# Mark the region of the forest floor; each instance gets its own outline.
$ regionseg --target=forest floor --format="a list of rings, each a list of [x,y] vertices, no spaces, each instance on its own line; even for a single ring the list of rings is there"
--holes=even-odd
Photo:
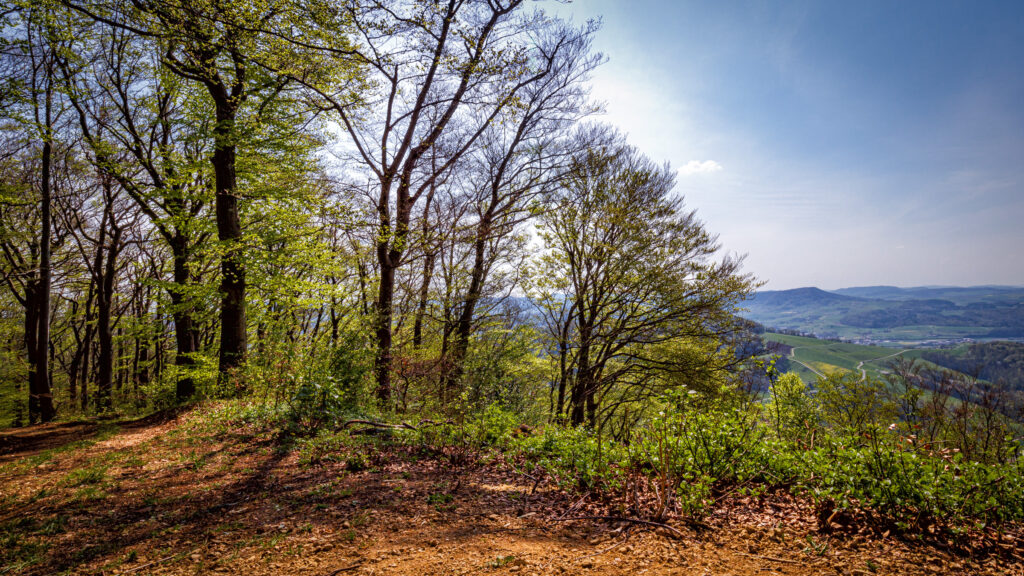
[[[259,431],[203,431],[187,425],[191,413],[183,412],[124,423],[76,423],[39,426],[0,433],[0,574],[222,574],[340,576],[351,574],[403,575],[534,574],[724,575],[1024,574],[1024,551],[1018,537],[1003,536],[1000,554],[965,554],[907,539],[850,532],[819,534],[811,507],[783,493],[721,506],[700,529],[673,522],[673,530],[620,521],[575,518],[609,514],[602,506],[519,475],[499,460],[458,466],[405,445],[375,447],[361,470],[338,457],[314,463],[303,452]]]

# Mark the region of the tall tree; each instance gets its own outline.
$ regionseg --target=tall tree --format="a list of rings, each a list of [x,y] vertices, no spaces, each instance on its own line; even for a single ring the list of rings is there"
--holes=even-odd
[[[238,121],[244,105],[253,100],[258,109],[279,96],[288,81],[265,73],[263,67],[253,65],[253,58],[260,49],[257,32],[279,17],[284,3],[255,4],[248,2],[189,1],[131,2],[97,0],[93,2],[69,2],[70,6],[96,20],[154,40],[160,44],[161,64],[180,78],[197,83],[205,89],[212,104],[211,120],[213,148],[210,158],[214,176],[215,219],[218,237],[221,244],[221,284],[219,371],[223,378],[243,364],[247,352],[246,281],[236,163],[239,143],[245,142]]]
[[[549,307],[560,311],[553,336],[570,362],[563,362],[563,380],[567,382],[569,420],[574,426],[586,422],[596,426],[601,401],[621,383],[645,387],[659,373],[688,373],[696,380],[704,366],[693,366],[693,358],[674,342],[688,341],[718,344],[720,336],[734,330],[734,308],[754,287],[753,279],[740,273],[741,260],[733,258],[714,259],[719,248],[714,236],[706,231],[694,212],[683,210],[682,198],[673,194],[674,176],[666,166],[657,166],[614,134],[594,129],[580,133],[593,143],[574,160],[570,173],[548,200],[552,203],[541,219],[541,235],[546,251],[539,259],[540,289],[533,292]],[[571,342],[567,339],[567,321],[571,322]]]
[[[477,221],[473,225],[469,279],[459,310],[450,362],[453,371],[447,376],[447,388],[453,386],[461,377],[463,363],[468,349],[478,305],[484,295],[489,274],[499,261],[505,241],[527,220],[534,216],[530,206],[538,196],[557,182],[565,171],[569,148],[563,138],[565,132],[593,107],[586,102],[587,89],[584,83],[590,73],[601,61],[601,55],[590,53],[590,35],[596,28],[592,23],[580,30],[566,24],[558,23],[535,34],[535,43],[529,53],[531,69],[536,70],[534,81],[524,87],[515,106],[508,107],[483,135],[480,146],[471,155],[468,168],[469,205],[473,207]],[[513,244],[510,251],[513,256],[522,253],[521,246]]]
[[[199,163],[209,152],[202,143],[206,125],[202,118],[189,117],[187,109],[196,96],[159,65],[158,43],[117,27],[99,23],[88,27],[79,27],[76,40],[65,52],[61,68],[69,99],[77,114],[80,130],[98,169],[116,182],[147,217],[170,250],[172,257],[171,282],[166,284],[172,304],[176,346],[175,365],[179,368],[175,395],[182,401],[196,392],[192,371],[199,343],[196,326],[194,296],[195,262],[197,246],[208,238],[209,234],[201,219],[208,204],[208,173]]]
[[[305,82],[331,111],[335,112],[350,140],[351,157],[368,169],[373,186],[373,208],[376,220],[375,245],[377,273],[375,378],[378,401],[387,406],[391,395],[391,375],[397,272],[407,259],[416,230],[417,205],[454,168],[506,108],[515,105],[525,88],[546,76],[548,71],[531,60],[534,35],[552,23],[542,12],[523,13],[523,0],[486,1],[448,0],[434,4],[399,0],[368,0],[350,2],[340,11],[339,18],[356,30],[350,44],[336,48],[318,46],[326,52],[358,62],[366,74],[367,91],[354,101],[348,89],[339,93],[334,87]],[[431,153],[441,145],[443,154]]]
[[[6,118],[14,122],[9,128],[25,133],[32,167],[39,172],[22,181],[38,197],[38,237],[33,236],[26,254],[19,250],[8,240],[4,246],[4,254],[12,270],[5,274],[8,284],[25,308],[25,330],[24,337],[29,365],[29,421],[50,421],[56,414],[50,384],[51,267],[52,231],[52,186],[57,123],[62,111],[55,85],[55,67],[54,50],[47,32],[47,12],[44,7],[25,6],[4,14],[14,19],[4,23],[6,28],[2,54],[8,78],[5,93]],[[22,290],[19,296],[12,272],[20,268],[26,276],[21,281]]]

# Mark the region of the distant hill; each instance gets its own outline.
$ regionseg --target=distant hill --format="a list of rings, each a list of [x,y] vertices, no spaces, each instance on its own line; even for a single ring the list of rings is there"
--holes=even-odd
[[[827,291],[812,287],[778,291],[760,291],[746,302],[746,318],[772,328],[798,331],[823,337],[862,340],[866,342],[901,342],[905,344],[926,340],[944,340],[1024,338],[1024,288],[1000,286],[902,288],[890,286],[872,286]]]
[[[866,298],[843,294],[838,291],[834,292],[828,292],[815,287],[807,287],[788,290],[776,291],[759,291],[748,302],[757,302],[759,306],[770,307],[783,307],[787,308],[802,307],[813,305],[829,305],[854,301],[861,302]]]
[[[1005,342],[974,343],[964,350],[950,351],[925,351],[921,357],[946,368],[977,376],[992,382],[999,382],[1014,390],[1024,391],[1024,343]]]
[[[842,288],[829,293],[834,294],[869,299],[876,299],[897,301],[918,300],[946,300],[959,305],[978,303],[1004,304],[1024,301],[1024,288],[1005,286],[943,287],[920,287],[904,288],[892,286],[871,286],[863,287]]]

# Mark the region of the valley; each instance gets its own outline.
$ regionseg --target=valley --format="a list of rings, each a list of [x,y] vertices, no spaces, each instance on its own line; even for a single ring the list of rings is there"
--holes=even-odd
[[[963,288],[941,287],[903,288],[878,286],[850,288],[828,291],[812,287],[775,291],[760,291],[744,304],[747,310],[745,317],[773,329],[853,342],[895,348],[951,348],[974,341],[1017,340],[1024,338],[1024,289],[1012,287],[984,286]]]

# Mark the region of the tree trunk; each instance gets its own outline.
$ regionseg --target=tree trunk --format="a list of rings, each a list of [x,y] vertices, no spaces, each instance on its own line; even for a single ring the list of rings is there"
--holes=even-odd
[[[474,249],[474,262],[471,274],[470,284],[457,322],[454,346],[451,358],[451,369],[446,380],[446,388],[450,391],[457,385],[463,374],[463,365],[468,349],[476,306],[480,299],[485,278],[486,266],[486,245],[490,234],[491,222],[491,213],[486,213],[478,225]]]
[[[570,420],[571,425],[576,426],[583,424],[586,416],[586,405],[589,392],[592,387],[592,367],[589,359],[591,327],[583,324],[580,328],[580,347],[577,360],[577,372],[573,381],[570,400],[571,415]]]
[[[50,298],[51,275],[50,248],[51,240],[51,190],[50,186],[52,153],[52,116],[52,91],[48,78],[45,93],[45,134],[42,148],[41,165],[41,229],[38,285],[36,296],[36,318],[38,327],[35,332],[36,341],[34,346],[35,366],[34,374],[30,372],[29,407],[30,422],[36,419],[43,423],[51,421],[56,415],[51,392],[49,374]]]
[[[414,348],[419,348],[422,344],[422,328],[428,302],[430,285],[432,278],[436,256],[436,252],[427,252],[424,258],[423,276],[420,288],[418,302],[413,331],[413,344]]]
[[[116,270],[116,263],[122,234],[122,230],[114,225],[114,217],[111,212],[110,222],[113,228],[106,257],[97,300],[98,307],[97,326],[97,332],[99,348],[98,363],[98,374],[96,396],[97,411],[101,412],[112,408],[111,401],[111,396],[113,385],[113,335],[111,323],[111,318]],[[112,197],[108,205],[108,210],[114,211]],[[102,244],[98,250],[103,250]]]
[[[236,172],[235,117],[237,105],[229,95],[210,89],[215,102],[217,124],[214,130],[215,148],[212,159],[215,176],[215,207],[218,238],[226,246],[221,261],[221,336],[219,362],[220,377],[224,379],[244,363],[247,349],[246,314],[245,302],[246,274],[241,252],[242,232],[236,192]]]
[[[392,332],[391,328],[392,320],[392,310],[395,275],[395,268],[392,264],[388,242],[380,242],[377,248],[380,271],[380,283],[376,305],[377,309],[376,329],[377,349],[374,366],[377,388],[377,399],[383,409],[390,404],[391,394],[390,372],[391,366]]]
[[[169,290],[173,308],[172,316],[174,321],[176,346],[175,365],[178,371],[175,394],[178,402],[185,401],[195,393],[195,386],[192,371],[195,361],[193,355],[196,351],[198,338],[193,323],[191,301],[187,292],[190,279],[188,268],[189,249],[187,237],[179,233],[174,237],[171,245],[173,258],[173,274],[174,286]]]

